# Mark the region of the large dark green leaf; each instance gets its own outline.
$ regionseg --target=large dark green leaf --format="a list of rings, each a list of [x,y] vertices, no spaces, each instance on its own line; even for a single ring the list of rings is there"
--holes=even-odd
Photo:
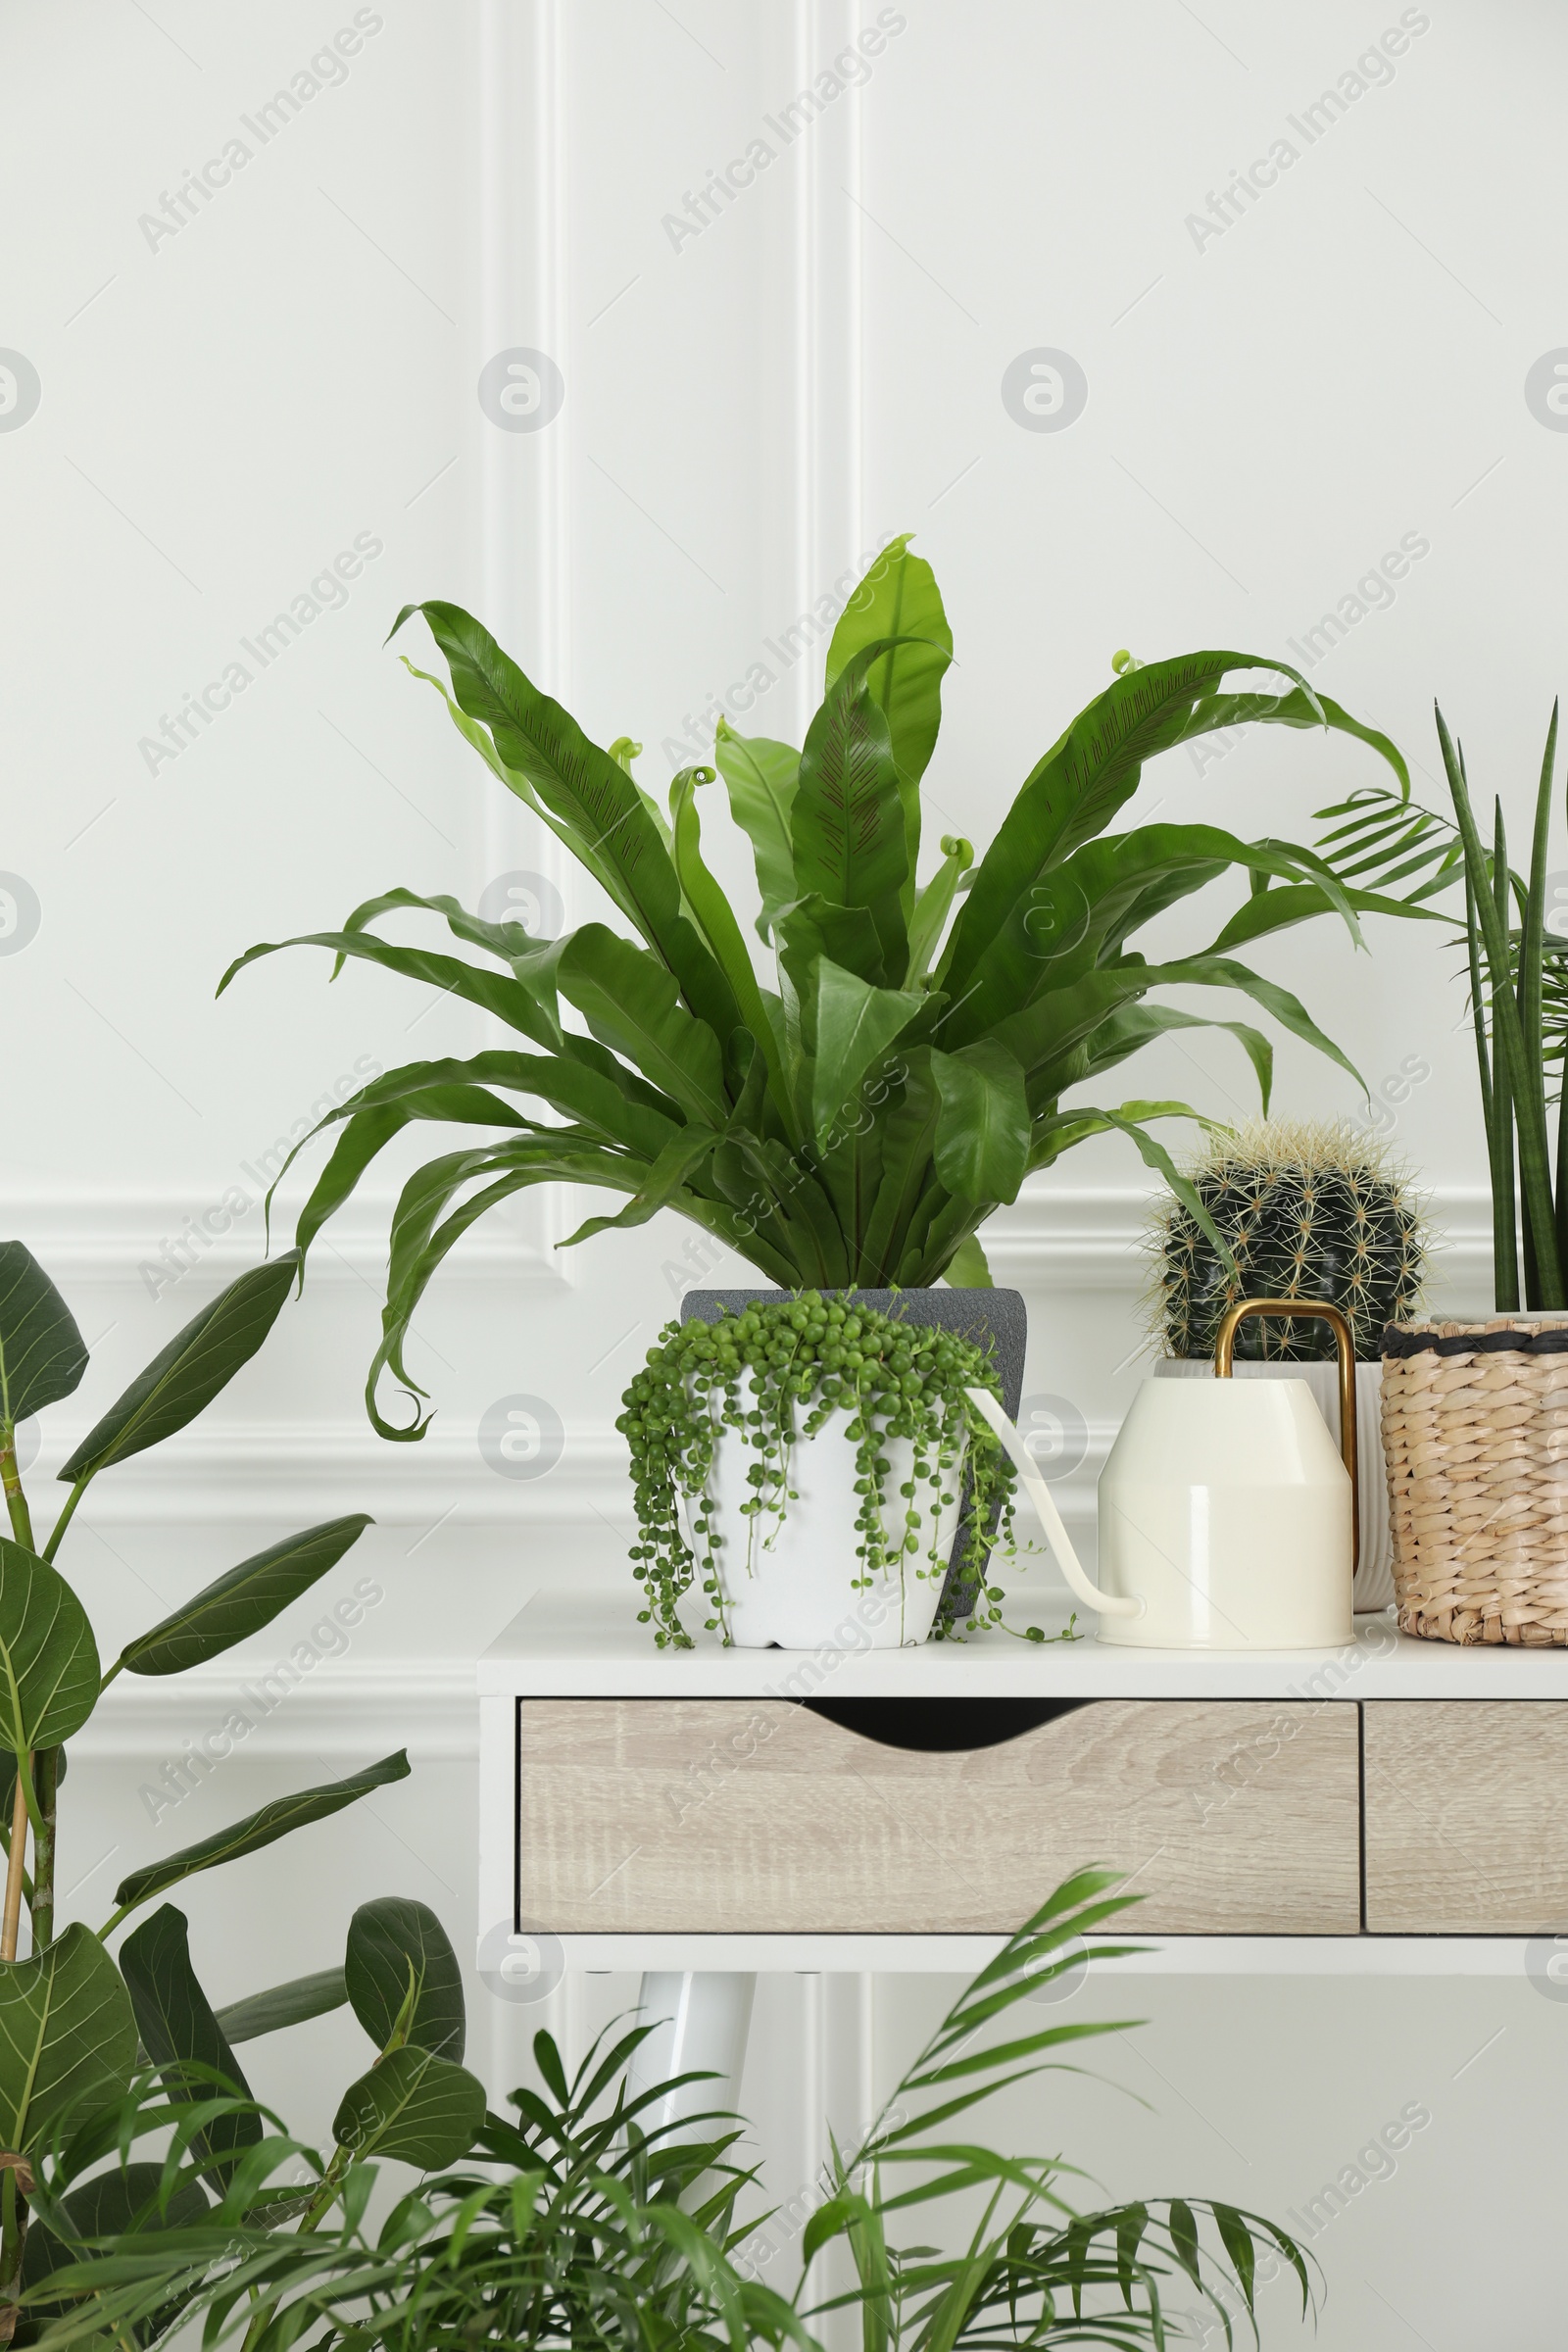
[[[131,1672],[148,1676],[172,1675],[219,1655],[266,1625],[338,1562],[371,1521],[369,1514],[354,1513],[279,1541],[227,1572],[125,1646],[121,1661]]]
[[[1016,1059],[1000,1045],[985,1040],[952,1054],[933,1052],[930,1064],[941,1104],[933,1152],[938,1175],[951,1194],[971,1201],[1003,1204],[1015,1199],[1027,1167],[1030,1140],[1030,1116],[1023,1072]]]
[[[387,2056],[348,2088],[333,2123],[335,2139],[361,2156],[394,2157],[424,2170],[441,2170],[455,2163],[470,2149],[485,2120],[486,2098],[483,2085],[462,2066],[409,2045]]]
[[[1205,651],[1138,666],[1119,677],[1080,713],[1031,772],[982,861],[955,928],[941,969],[942,982],[954,996],[963,995],[981,958],[1043,876],[1105,827],[1138,787],[1145,761],[1195,734],[1222,724],[1218,687],[1232,669],[1266,669],[1290,677],[1311,703],[1315,699],[1298,672],[1275,660],[1226,651]],[[1278,698],[1256,697],[1254,715],[1262,723],[1301,724],[1288,693]],[[1321,723],[1332,727],[1335,716],[1324,709]]]
[[[729,1107],[724,1092],[720,1041],[711,1028],[683,1008],[676,985],[657,958],[600,924],[586,924],[571,935],[561,956],[559,969],[562,992],[583,1014],[599,1041],[624,1055],[692,1117],[711,1125],[722,1125]]]
[[[271,1801],[237,1823],[122,1880],[114,1896],[121,1916],[190,1876],[259,1850],[299,1828],[325,1819],[377,1788],[407,1777],[410,1769],[406,1751],[400,1750],[376,1764],[335,1783],[317,1786]]]
[[[216,2013],[218,2025],[231,2045],[250,2040],[330,2012],[346,2004],[348,1997],[344,1967],[340,1966],[284,1983],[232,2003]]]
[[[815,1060],[812,1095],[812,1124],[819,1146],[851,1105],[858,1116],[861,1106],[854,1101],[868,1076],[875,1078],[889,1059],[888,1049],[928,1002],[921,993],[870,987],[851,972],[824,958],[817,967]],[[879,1102],[889,1091],[884,1085]]]
[[[209,2076],[185,2071],[189,2061],[216,2074],[248,2100],[250,2088],[194,1970],[188,1948],[188,1921],[176,1907],[166,1903],[125,1941],[118,1955],[148,2062],[161,2069],[164,2085],[172,2100],[187,2103],[210,2100],[217,2090]],[[196,2136],[196,2147],[215,2169],[215,2184],[221,2194],[223,2163],[263,2138],[262,2117],[254,2109],[242,2108],[214,2117]]]
[[[0,1424],[16,1424],[75,1391],[88,1361],[88,1351],[73,1317],[57,1288],[22,1242],[0,1243]]]
[[[8,1539],[0,1538],[0,1740],[14,1755],[57,1745],[74,1736],[90,1717],[99,1695],[101,1666],[88,1616],[66,1580],[35,1554]]]
[[[94,2241],[142,2237],[160,2231],[184,2230],[200,2222],[211,2209],[200,2183],[187,2180],[174,2189],[162,2209],[160,2195],[165,2168],[159,2162],[117,2165],[68,2192],[53,2210],[62,2227],[57,2231],[34,2213],[26,2235],[22,2283],[25,2295],[42,2288],[57,2270],[93,2260]],[[137,2345],[153,2344],[177,2315],[186,2297],[181,2294],[128,2331]],[[23,2328],[35,2328],[65,2315],[76,2301],[74,2295],[58,2301],[30,2300],[25,2307]]]
[[[0,2146],[30,2155],[46,2145],[71,2117],[121,2095],[128,2086],[137,2052],[137,2030],[124,1982],[98,1938],[81,1923],[74,1923],[40,1954],[25,1961],[0,1963]]]
[[[195,1317],[160,1352],[100,1420],[58,1475],[66,1482],[79,1481],[178,1432],[201,1412],[261,1348],[280,1310],[302,1260],[292,1250],[242,1274]]]
[[[808,732],[791,817],[797,895],[818,894],[831,905],[867,909],[883,950],[882,980],[902,980],[908,961],[904,898],[910,874],[904,814],[887,718],[872,699],[865,674],[884,647],[880,641],[858,652],[826,696]]]
[[[732,817],[752,842],[760,904],[756,929],[765,944],[770,938],[778,909],[795,898],[794,860],[790,830],[791,812],[799,776],[800,755],[793,747],[764,738],[747,738],[736,733],[721,714],[715,732],[714,760],[727,789]]]
[[[421,980],[442,993],[472,1004],[547,1049],[559,1045],[559,1030],[535,992],[513,978],[439,953],[388,943],[373,933],[342,930],[299,935],[283,941],[259,943],[234,960],[222,976],[217,993],[220,996],[240,971],[259,958],[304,944],[332,950],[340,964],[345,957],[371,962],[399,976]]]
[[[953,637],[931,565],[908,553],[908,533],[884,548],[849,601],[838,622],[826,657],[825,685],[830,690],[855,656],[876,641],[889,645],[867,673],[870,696],[886,717],[905,816],[907,871],[903,893],[906,916],[911,911],[914,877],[920,843],[920,783],[934,750],[941,722],[941,683],[953,656]]]
[[[416,611],[423,616],[450,668],[454,696],[467,717],[489,731],[507,782],[524,778],[529,799],[607,888],[673,975],[690,1009],[725,1035],[739,1016],[722,974],[680,908],[680,889],[668,852],[639,788],[616,760],[587,737],[567,711],[537,689],[473,616],[443,601],[404,607],[391,635]]]
[[[411,1898],[382,1897],[360,1906],[353,1915],[347,1940],[345,1983],[356,2016],[377,2049],[385,2049],[402,2016],[413,1980],[414,2004],[404,2023],[405,2041],[455,2063],[463,2059],[466,2035],[462,1970],[441,1923],[429,1907]]]

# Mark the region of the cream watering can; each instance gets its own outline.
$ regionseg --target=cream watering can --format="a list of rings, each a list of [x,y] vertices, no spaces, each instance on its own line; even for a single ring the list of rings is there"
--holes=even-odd
[[[1017,1432],[989,1392],[971,1388],[967,1394],[1006,1448],[1073,1594],[1101,1614],[1100,1641],[1123,1645],[1220,1650],[1345,1647],[1353,1639],[1351,1594],[1358,1538],[1354,1354],[1348,1324],[1336,1307],[1266,1298],[1242,1301],[1227,1312],[1218,1331],[1214,1381],[1145,1380],[1113,1445],[1099,1486],[1100,1588],[1089,1579],[1074,1551],[1050,1490]],[[1305,1380],[1240,1382],[1231,1377],[1237,1327],[1253,1314],[1321,1319],[1332,1325],[1338,1349],[1341,1449],[1338,1453]]]

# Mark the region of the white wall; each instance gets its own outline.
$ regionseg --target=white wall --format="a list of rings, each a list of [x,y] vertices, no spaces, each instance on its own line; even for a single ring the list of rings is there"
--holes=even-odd
[[[1204,643],[1281,654],[1409,533],[1428,550],[1312,671],[1314,683],[1396,735],[1434,797],[1433,692],[1520,828],[1560,658],[1564,440],[1525,404],[1526,370],[1564,341],[1558,151],[1568,27],[1542,0],[1423,7],[1397,64],[1310,144],[1289,124],[1402,17],[1393,6],[904,4],[868,77],[786,146],[768,123],[877,12],[840,1],[631,0],[223,10],[193,0],[13,0],[0,24],[0,168],[10,243],[0,339],[37,370],[37,414],[0,437],[7,870],[36,898],[37,933],[0,957],[5,1074],[4,1217],[62,1280],[95,1354],[79,1396],[48,1418],[37,1481],[138,1365],[261,1244],[255,1206],[175,1284],[143,1272],[356,1066],[477,1045],[479,1025],[399,983],[300,951],[212,991],[239,949],[333,921],[393,882],[465,899],[520,870],[577,919],[601,911],[380,642],[407,599],[469,603],[600,738],[639,733],[651,781],[685,725],[886,533],[912,527],[943,581],[959,650],[930,796],[945,824],[987,839],[1025,770],[1128,644],[1146,657]],[[670,1221],[557,1257],[575,1205],[540,1198],[474,1238],[432,1291],[411,1358],[440,1410],[422,1448],[380,1446],[360,1412],[392,1171],[316,1257],[306,1298],[199,1429],[94,1491],[67,1559],[112,1642],[275,1532],[356,1506],[378,1520],[322,1598],[372,1573],[386,1598],[210,1786],[153,1824],[136,1792],[226,1693],[117,1690],[80,1756],[63,1876],[159,1852],[292,1782],[412,1741],[415,1782],[189,1895],[198,1948],[221,1996],[326,1960],[362,1891],[416,1891],[471,1935],[469,1662],[539,1579],[614,1577],[628,1522],[612,1422],[623,1381],[674,1302],[685,1231]],[[1275,1988],[1249,1996],[1250,2048],[1232,2034],[1233,1990],[1153,1993],[1165,2180],[1213,2179],[1190,2069],[1229,2114],[1267,2052],[1291,2061],[1248,2133],[1273,2150],[1292,2100],[1318,2100],[1322,2127],[1298,2167],[1270,2152],[1249,2202],[1291,2201],[1368,2128],[1359,2059],[1369,2034],[1391,2086],[1429,2096],[1402,2054],[1484,2038],[1488,2008],[1316,1992],[1309,2035]],[[1417,1067],[1394,1125],[1452,1234],[1444,1297],[1481,1302],[1483,1156],[1452,958],[1426,933],[1376,927],[1362,957],[1325,923],[1259,949],[1381,1089]],[[1327,2240],[1335,2352],[1390,2340],[1378,2294],[1444,2352],[1478,2340],[1498,2237],[1459,2231],[1485,2134],[1490,2179],[1522,2189],[1550,2156],[1519,2114],[1562,2063],[1553,2010],[1521,1989],[1494,2009],[1520,2061],[1423,2145],[1420,2190],[1390,2184],[1354,2259]],[[1031,1394],[1068,1399],[1090,1441],[1066,1500],[1082,1526],[1100,1457],[1136,1380],[1139,1167],[1112,1145],[1085,1150],[993,1229],[995,1265],[1029,1294]],[[1314,808],[1379,770],[1351,746],[1274,736],[1152,772],[1135,807],[1302,837]],[[475,397],[485,363],[521,345],[556,361],[565,402],[541,431],[500,431]],[[1024,431],[1003,405],[1004,370],[1042,346],[1079,362],[1089,401],[1065,431]],[[560,1461],[540,1479],[497,1477],[475,1438],[487,1407],[523,1396],[560,1420]],[[348,592],[265,669],[238,649],[363,533],[377,546]],[[1136,1088],[1245,1108],[1240,1058],[1224,1040],[1149,1056]],[[759,134],[779,152],[723,216],[674,242],[662,219]],[[362,47],[265,145],[243,122],[356,20]],[[264,2076],[324,2128],[327,2076],[354,2048],[339,2020]],[[1228,176],[1285,136],[1299,157],[1222,236],[1189,224]],[[1550,2341],[1544,2233],[1521,2233],[1504,2265],[1517,2344]],[[140,746],[237,656],[255,674],[175,760]],[[239,135],[250,157],[175,235],[145,225],[182,177]],[[1353,1109],[1349,1082],[1286,1041],[1279,1107]],[[819,678],[802,660],[739,722],[798,737]],[[906,1986],[877,1997],[877,2073],[910,2029]],[[870,1996],[852,1984],[822,1991],[836,2048]],[[786,2082],[753,2078],[786,2172]],[[1465,2284],[1440,2294],[1415,2249],[1436,2239]],[[803,2032],[815,1991],[768,1992]],[[1188,910],[1170,936],[1198,945],[1219,921]],[[237,1667],[269,1662],[298,1637],[288,1623]],[[574,1989],[574,2031],[614,1988]]]

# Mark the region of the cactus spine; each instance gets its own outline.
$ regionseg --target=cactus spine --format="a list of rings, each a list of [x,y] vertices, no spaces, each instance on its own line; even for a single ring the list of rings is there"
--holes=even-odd
[[[1274,1296],[1334,1303],[1348,1317],[1358,1359],[1378,1359],[1384,1326],[1417,1311],[1426,1268],[1428,1239],[1424,1213],[1405,1173],[1377,1143],[1356,1135],[1347,1121],[1317,1125],[1263,1120],[1215,1137],[1185,1172],[1234,1255],[1233,1271],[1184,1204],[1168,1193],[1155,1209],[1151,1317],[1153,1333],[1171,1356],[1198,1358],[1211,1354],[1223,1311],[1241,1298]],[[1333,1335],[1325,1324],[1282,1318],[1245,1322],[1236,1341],[1238,1356],[1280,1361],[1321,1360],[1334,1354]]]

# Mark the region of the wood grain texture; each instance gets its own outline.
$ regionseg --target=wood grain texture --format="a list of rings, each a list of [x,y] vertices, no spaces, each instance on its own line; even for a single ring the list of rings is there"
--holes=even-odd
[[[1368,1931],[1398,1934],[1546,1934],[1568,1929],[1568,1702],[1378,1702],[1365,1708],[1366,1902]]]
[[[1011,1933],[1071,1871],[1096,1863],[1121,1870],[1143,1897],[1134,1930],[1179,1934],[1355,1934],[1359,1925],[1358,1765],[1354,1707],[1243,1702],[1099,1701],[997,1747],[949,1753],[902,1751],[834,1725],[787,1701],[578,1699],[520,1701],[518,1740],[519,1916],[560,1933]]]

